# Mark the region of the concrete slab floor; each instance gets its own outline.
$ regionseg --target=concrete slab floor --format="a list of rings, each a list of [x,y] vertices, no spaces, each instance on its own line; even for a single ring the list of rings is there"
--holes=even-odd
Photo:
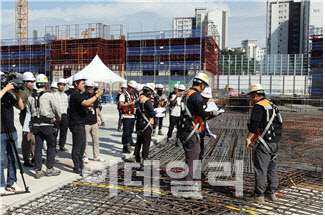
[[[65,184],[81,178],[80,175],[73,173],[73,164],[71,159],[72,141],[72,134],[68,129],[66,147],[69,151],[66,152],[58,151],[56,158],[55,168],[61,170],[61,174],[59,176],[51,177],[43,177],[40,179],[35,179],[35,168],[23,167],[25,180],[28,187],[29,187],[30,193],[8,195],[1,198],[0,204],[2,213],[9,208],[29,201],[46,193],[56,189]],[[122,153],[122,147],[121,140],[122,132],[117,132],[118,112],[115,105],[103,104],[102,114],[104,118],[105,127],[100,127],[99,133],[100,147],[100,156],[107,161],[102,163],[94,161],[92,148],[91,135],[88,136],[88,142],[89,164],[85,164],[90,167],[100,164],[104,166],[108,166],[110,160],[120,161],[124,158],[130,157],[133,153],[126,155]],[[21,159],[22,159],[21,148],[22,132],[22,128],[19,122],[19,111],[15,109],[15,124],[18,135],[18,151]],[[165,134],[162,136],[157,135],[152,138],[152,144],[164,138],[167,134],[169,123],[169,115],[164,119],[162,132]],[[18,184],[21,188],[25,188],[18,168],[17,173]],[[136,143],[136,133],[133,133],[133,139]],[[43,158],[46,158],[45,151],[43,151]],[[7,172],[5,167],[5,177],[7,177]],[[47,170],[44,164],[43,165],[43,170]]]

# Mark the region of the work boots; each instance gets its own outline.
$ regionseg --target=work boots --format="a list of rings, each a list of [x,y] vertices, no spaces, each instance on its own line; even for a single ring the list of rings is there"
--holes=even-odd
[[[158,135],[164,135],[161,130],[161,128],[158,133]]]
[[[126,154],[130,154],[131,153],[128,148],[128,146],[123,146],[123,153]]]
[[[248,201],[250,203],[254,203],[265,204],[265,201],[264,196],[255,196],[253,199]]]
[[[265,196],[270,200],[273,201],[277,201],[277,197],[276,197],[275,193],[269,193]]]
[[[152,136],[155,136],[156,134],[156,130],[153,130]]]

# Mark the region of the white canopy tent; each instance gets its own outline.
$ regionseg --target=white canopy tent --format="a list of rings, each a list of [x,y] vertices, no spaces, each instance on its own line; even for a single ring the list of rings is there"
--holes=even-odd
[[[113,88],[112,87],[113,84],[118,82],[119,83],[126,83],[127,81],[121,77],[117,75],[106,66],[101,60],[97,54],[92,61],[83,69],[79,72],[76,74],[83,74],[86,78],[87,79],[91,79],[95,82],[98,82],[109,83],[111,89],[110,93],[112,93]],[[66,81],[72,80],[72,76],[68,78],[67,77]]]

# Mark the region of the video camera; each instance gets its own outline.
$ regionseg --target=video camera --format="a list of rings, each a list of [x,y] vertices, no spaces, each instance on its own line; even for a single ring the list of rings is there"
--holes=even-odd
[[[1,71],[4,73],[1,77],[1,89],[3,89],[7,84],[11,82],[16,82],[13,84],[15,89],[24,90],[24,83],[20,83],[13,81],[18,79],[22,80],[23,76],[22,74],[14,72],[9,72]]]

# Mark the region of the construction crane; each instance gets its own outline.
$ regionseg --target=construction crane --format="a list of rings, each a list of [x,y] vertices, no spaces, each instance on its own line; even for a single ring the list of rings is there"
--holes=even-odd
[[[15,38],[18,39],[27,39],[28,37],[28,0],[16,0],[15,3]]]

